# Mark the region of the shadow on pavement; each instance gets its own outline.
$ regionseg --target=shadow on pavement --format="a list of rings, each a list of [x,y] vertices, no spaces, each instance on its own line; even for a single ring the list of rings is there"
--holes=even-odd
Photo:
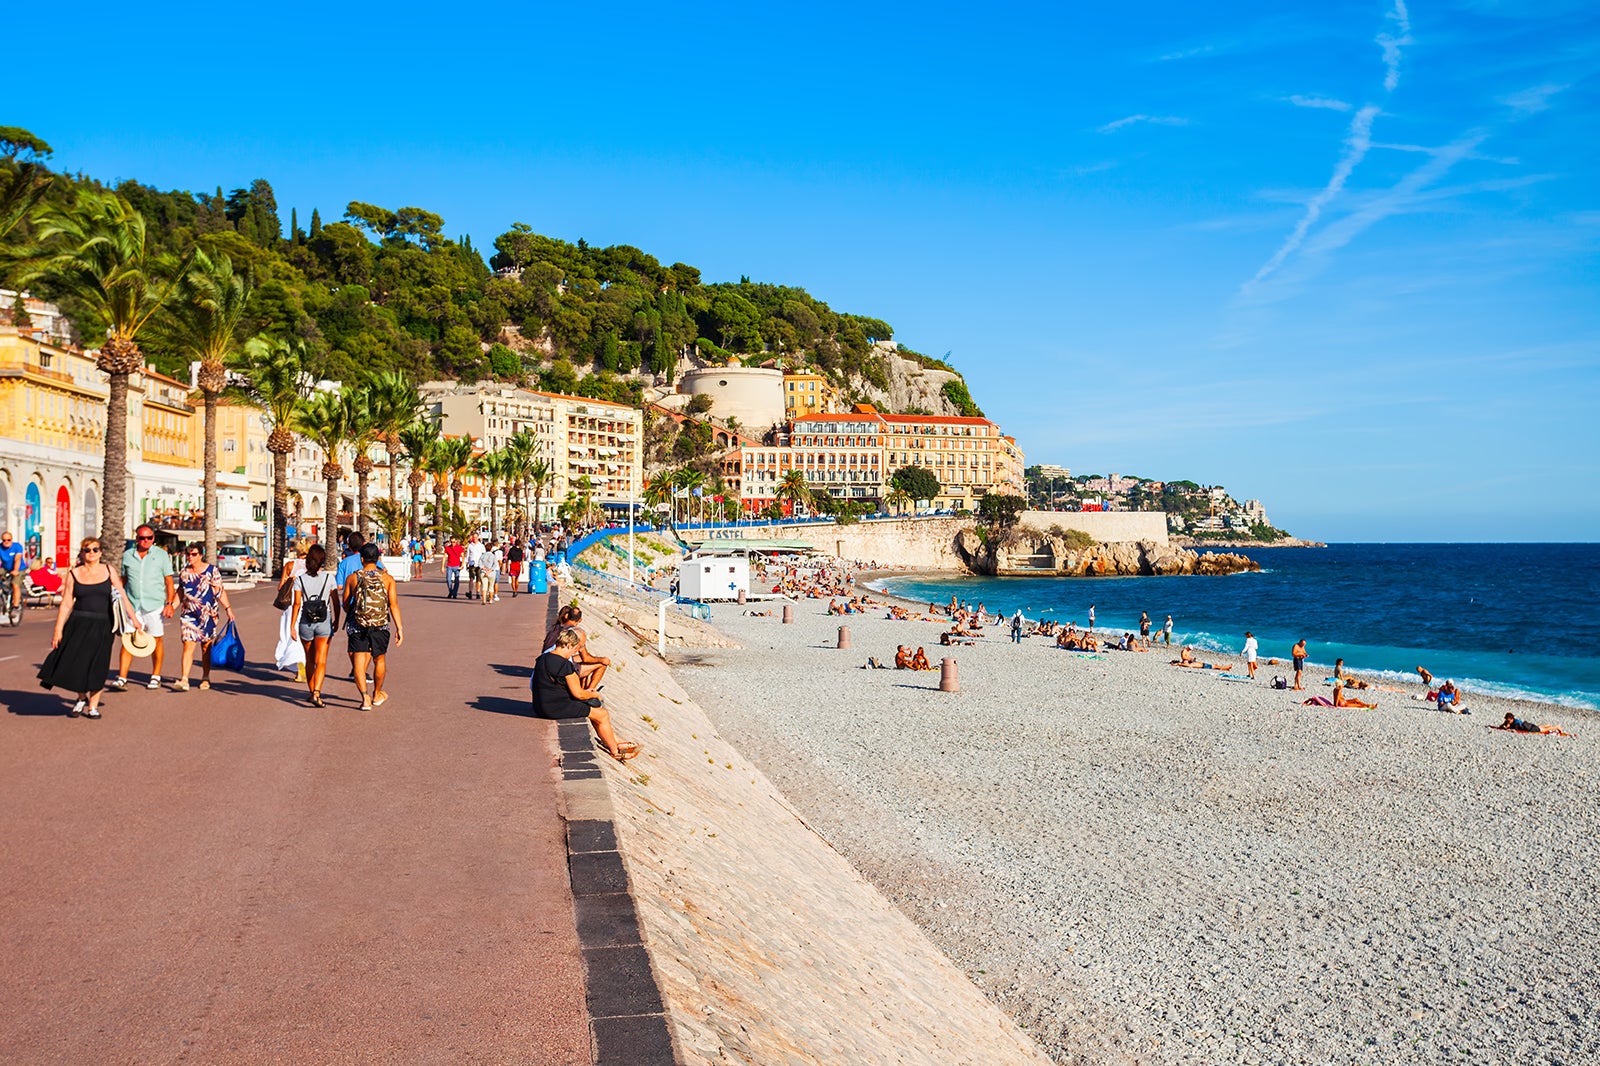
[[[22,690],[8,693],[5,702],[7,711],[12,714],[22,716],[65,716],[76,695],[60,689],[48,691],[42,689],[30,690]]]
[[[530,676],[531,670],[529,666],[523,665],[489,663],[489,668],[503,675],[516,676],[525,678]]]
[[[467,704],[472,708],[487,712],[524,717],[532,717],[532,709],[530,699],[514,699],[497,696],[481,696]]]

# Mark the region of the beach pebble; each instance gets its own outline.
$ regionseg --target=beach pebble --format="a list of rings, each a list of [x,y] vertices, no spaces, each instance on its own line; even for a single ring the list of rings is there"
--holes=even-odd
[[[769,776],[795,808],[1060,1062],[1600,1062],[1600,805],[1584,776],[1596,762],[1600,715],[1473,695],[1473,716],[1440,715],[1393,696],[1376,711],[1300,707],[1300,694],[1169,667],[1164,650],[1086,660],[1054,650],[1040,637],[1013,646],[997,626],[973,648],[940,649],[935,624],[884,620],[882,609],[850,619],[855,650],[833,649],[838,622],[813,600],[799,602],[791,627],[716,607],[711,621],[744,647],[701,651],[676,675],[729,741]],[[867,654],[889,659],[902,642],[959,659],[962,693],[938,693],[938,673],[857,670]],[[1560,724],[1576,738],[1509,735],[1484,728],[1507,712]]]

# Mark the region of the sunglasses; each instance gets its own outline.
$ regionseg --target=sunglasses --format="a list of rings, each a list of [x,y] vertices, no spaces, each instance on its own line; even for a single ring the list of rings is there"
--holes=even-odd
[[[139,541],[153,541],[155,537],[147,535],[139,535],[136,539]]]
[[[85,554],[95,553],[99,553],[103,550],[98,547],[92,547],[84,549]]]
[[[197,557],[201,556],[202,552],[195,550],[191,550],[185,553],[189,556]]]

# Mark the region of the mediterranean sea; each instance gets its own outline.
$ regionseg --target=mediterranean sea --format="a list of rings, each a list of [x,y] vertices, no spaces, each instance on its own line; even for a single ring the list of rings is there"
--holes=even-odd
[[[1237,654],[1249,629],[1258,637],[1262,658],[1286,659],[1295,640],[1306,638],[1311,662],[1320,672],[1342,657],[1350,670],[1416,682],[1418,665],[1469,690],[1600,710],[1600,544],[1518,544],[1335,544],[1322,549],[1234,549],[1260,562],[1263,571],[1221,577],[1007,578],[907,575],[874,580],[872,586],[915,601],[948,602],[952,595],[988,610],[1087,625],[1087,609],[1094,604],[1098,631],[1136,633],[1141,610],[1148,612],[1156,635],[1170,613],[1174,620],[1174,643]]]

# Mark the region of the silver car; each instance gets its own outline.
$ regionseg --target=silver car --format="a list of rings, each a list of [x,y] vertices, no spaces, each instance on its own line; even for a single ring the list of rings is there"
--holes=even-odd
[[[261,569],[259,561],[251,548],[244,543],[226,543],[218,546],[216,560],[216,565],[220,574],[224,576],[241,577]]]

